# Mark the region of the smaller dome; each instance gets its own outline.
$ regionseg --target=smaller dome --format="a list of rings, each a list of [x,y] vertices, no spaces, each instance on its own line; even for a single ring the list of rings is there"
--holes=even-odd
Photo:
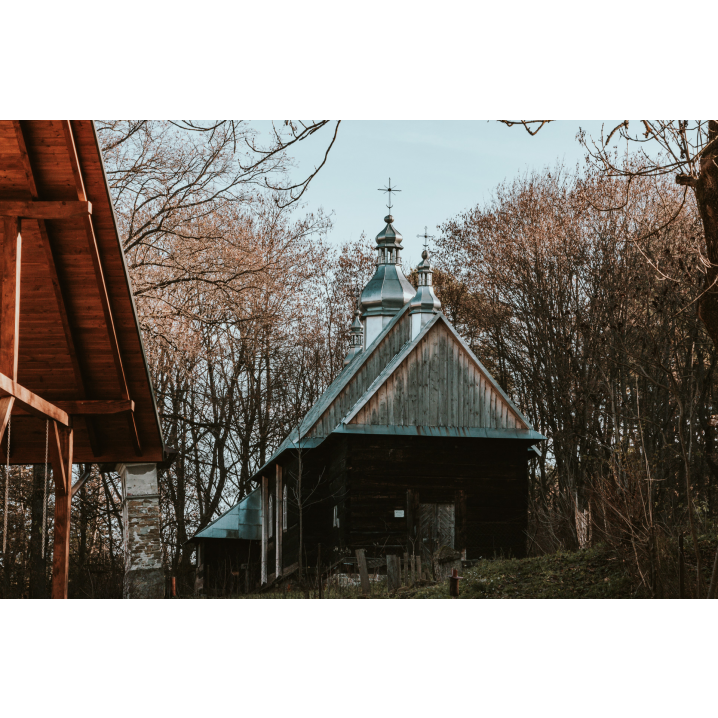
[[[359,306],[359,299],[357,299],[357,305],[354,313],[354,317],[350,331],[350,347],[347,355],[344,360],[344,366],[347,366],[357,354],[361,353],[363,349],[363,335],[364,329],[361,320],[361,312]]]
[[[441,308],[441,304],[433,289],[432,270],[428,251],[425,248],[422,253],[422,260],[417,267],[418,279],[418,287],[416,292],[410,303],[410,314],[419,313],[437,313]]]

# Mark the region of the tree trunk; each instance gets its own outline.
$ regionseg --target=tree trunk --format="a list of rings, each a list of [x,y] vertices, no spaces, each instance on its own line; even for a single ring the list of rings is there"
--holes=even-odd
[[[706,292],[699,301],[699,314],[714,345],[718,348],[718,145],[701,158],[700,173],[695,189],[696,201],[703,225],[708,258],[712,264],[706,273],[705,286]],[[708,141],[712,141],[718,137],[718,120],[709,120]]]
[[[31,520],[29,582],[30,599],[41,599],[48,598],[46,560],[43,556],[43,513],[45,497],[45,464],[34,464],[33,469],[33,480],[31,502]]]

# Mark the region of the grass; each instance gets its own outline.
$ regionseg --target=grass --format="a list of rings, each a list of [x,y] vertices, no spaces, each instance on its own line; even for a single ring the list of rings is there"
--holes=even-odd
[[[631,598],[636,596],[637,587],[628,574],[620,558],[613,552],[602,547],[572,553],[564,552],[532,558],[483,560],[474,567],[465,569],[460,584],[460,599],[571,599]],[[417,587],[402,589],[390,596],[385,585],[373,584],[371,598],[436,599],[449,598],[448,580]],[[299,591],[293,588],[285,593],[283,589],[239,597],[259,599],[301,599],[317,597],[317,590]],[[362,597],[359,587],[340,588],[329,586],[323,596],[329,599],[349,599]]]
[[[485,560],[472,568],[464,569],[459,598],[517,599],[618,598],[632,598],[635,588],[621,561],[613,552],[600,548],[595,548],[572,553],[560,553],[523,559],[507,559]],[[448,582],[415,589],[410,597],[420,599],[448,598]]]

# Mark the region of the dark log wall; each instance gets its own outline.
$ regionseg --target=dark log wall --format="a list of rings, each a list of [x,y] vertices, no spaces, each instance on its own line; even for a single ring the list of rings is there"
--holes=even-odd
[[[522,557],[526,551],[529,441],[491,439],[344,435],[331,437],[318,448],[304,452],[303,482],[306,501],[310,503],[304,513],[304,566],[315,567],[317,544],[321,543],[323,562],[327,564],[364,547],[369,558],[381,558],[388,554],[413,550],[410,537],[414,535],[416,506],[420,503],[454,503],[456,523],[455,548],[467,550],[467,559],[492,558],[499,555]],[[298,510],[295,497],[298,462],[295,455],[283,465],[283,476],[289,492],[288,530],[283,534],[283,566],[287,568],[297,563],[299,543]],[[334,505],[338,506],[339,528],[332,527]],[[404,518],[395,518],[394,511],[404,510]],[[307,493],[316,486],[315,494],[307,498]]]
[[[344,543],[341,533],[344,525],[344,517],[340,516],[340,529],[332,527],[333,509],[337,504],[343,512],[346,495],[346,437],[332,437],[316,449],[304,450],[302,474],[303,494],[306,507],[304,511],[304,540],[303,565],[314,567],[317,561],[317,546],[321,543],[323,563],[328,563],[332,558],[336,549]],[[299,541],[299,510],[297,500],[297,480],[299,464],[296,454],[283,464],[283,479],[288,488],[288,514],[287,529],[283,534],[282,562],[284,569],[298,563]]]
[[[260,542],[240,539],[202,539],[204,554],[204,582],[203,593],[207,595],[233,595],[247,593],[252,591],[259,587],[261,550]]]
[[[392,552],[411,550],[410,535],[413,530],[412,503],[456,503],[456,549],[467,549],[467,558],[491,558],[496,555],[524,556],[526,551],[528,480],[528,444],[522,441],[475,439],[367,436],[347,436],[348,497],[345,501],[344,543],[352,549],[365,548],[369,557],[380,557]],[[404,519],[394,517],[395,509],[405,509]]]

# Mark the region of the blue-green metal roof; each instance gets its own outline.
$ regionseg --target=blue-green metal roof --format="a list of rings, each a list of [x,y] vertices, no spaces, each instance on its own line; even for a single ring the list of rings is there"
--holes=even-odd
[[[261,494],[258,488],[206,527],[194,535],[190,541],[201,539],[240,539],[261,540]]]

